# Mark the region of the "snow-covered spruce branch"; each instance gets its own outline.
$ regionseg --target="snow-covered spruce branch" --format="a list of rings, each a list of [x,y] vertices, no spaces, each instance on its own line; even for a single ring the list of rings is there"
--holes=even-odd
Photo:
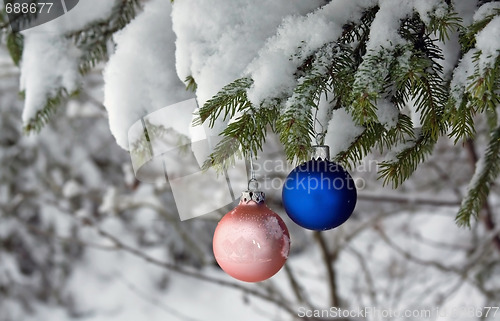
[[[280,139],[284,147],[286,155],[289,160],[298,159],[306,159],[310,151],[311,139],[316,133],[314,132],[315,122],[313,115],[319,109],[318,102],[324,94],[327,98],[329,93],[333,93],[336,101],[334,108],[341,108],[344,103],[343,97],[348,97],[350,90],[348,86],[349,82],[343,82],[344,78],[354,78],[354,51],[348,46],[341,43],[327,43],[315,55],[306,60],[299,68],[301,76],[298,80],[298,84],[291,95],[287,100],[277,121],[277,130],[280,135]],[[317,134],[324,135],[326,131]],[[355,33],[352,29],[349,33]]]
[[[66,34],[65,37],[72,39],[77,47],[81,50],[80,65],[80,73],[85,74],[99,63],[108,59],[108,48],[109,42],[114,34],[128,25],[141,9],[141,5],[139,0],[120,0],[115,2],[110,15],[107,19],[99,20],[92,23],[82,29]]]
[[[489,106],[489,112],[496,114],[493,107],[499,103],[494,88],[499,88],[497,69],[491,68],[480,74],[476,73],[471,86],[461,89],[467,92],[464,96],[474,98],[483,105],[474,107],[467,103],[454,101],[450,92],[456,88],[450,88],[450,82],[445,79],[441,62],[444,58],[442,49],[437,45],[436,40],[447,41],[452,33],[464,29],[457,13],[449,6],[443,15],[431,13],[428,21],[419,13],[409,14],[400,21],[398,33],[400,44],[375,47],[367,41],[366,34],[371,31],[360,27],[372,24],[381,10],[378,6],[365,11],[364,21],[350,22],[345,29],[356,26],[357,32],[339,38],[338,43],[351,45],[356,40],[356,51],[350,51],[351,46],[342,47],[342,53],[349,53],[348,57],[332,55],[331,47],[326,45],[306,57],[296,53],[293,58],[302,61],[295,73],[297,84],[289,96],[274,96],[281,114],[276,127],[289,160],[304,160],[307,156],[314,131],[314,115],[320,95],[330,91],[329,102],[337,108],[346,108],[357,123],[366,129],[352,141],[350,147],[334,157],[342,163],[354,163],[360,160],[375,147],[388,151],[402,144],[408,146],[393,160],[384,162],[379,175],[387,183],[391,183],[396,187],[404,182],[431,153],[438,137],[447,134],[451,128],[451,137],[466,138],[474,132],[473,115],[485,111],[484,106]],[[381,121],[379,102],[382,98],[397,106],[400,112],[396,126],[389,127]],[[468,50],[476,44],[469,43],[498,15],[497,10],[471,27],[464,37],[464,50]],[[402,111],[409,105],[420,115],[421,133],[416,137],[412,134],[414,125]],[[224,161],[224,157],[217,157],[217,150],[212,158]],[[338,88],[350,88],[348,93]],[[232,144],[231,149],[235,150],[239,147]],[[327,51],[329,59],[323,60]],[[231,133],[238,132],[233,126]],[[240,145],[245,153],[247,148]],[[473,61],[480,60],[477,55]],[[261,121],[255,117],[256,124]],[[264,107],[255,105],[256,109]],[[348,72],[337,72],[342,69]]]
[[[83,28],[75,30],[63,23],[59,23],[57,30],[29,31],[20,33],[8,30],[9,24],[2,25],[4,30],[7,34],[7,43],[10,54],[15,64],[20,64],[22,71],[22,77],[32,78],[22,82],[23,96],[25,97],[24,128],[27,133],[38,132],[50,119],[58,107],[64,104],[69,96],[78,95],[80,80],[78,73],[82,75],[88,72],[99,63],[108,59],[108,50],[109,42],[114,34],[128,25],[141,8],[139,0],[119,0],[114,2],[107,17],[99,17],[99,12],[94,14],[95,18],[90,20]],[[39,64],[54,65],[61,64],[61,70],[53,68],[56,77],[37,81],[33,81],[33,74],[38,75],[47,71]],[[47,52],[46,48],[52,42],[55,47],[60,47]],[[32,19],[32,15],[22,15],[19,19]],[[63,54],[54,52],[59,49]],[[79,14],[89,15],[85,11]],[[45,57],[49,58],[49,60],[42,59]]]
[[[463,12],[455,11],[452,1],[332,0],[326,2],[281,8],[272,21],[263,21],[269,28],[255,28],[242,10],[242,21],[221,22],[241,25],[245,34],[225,38],[217,26],[202,31],[191,29],[182,16],[182,3],[174,2],[173,20],[160,28],[147,29],[150,35],[174,30],[172,39],[165,37],[160,56],[171,48],[175,58],[169,71],[162,74],[162,81],[173,75],[178,83],[186,79],[203,105],[199,122],[208,121],[209,125],[225,119],[227,128],[217,132],[225,137],[206,162],[206,166],[225,164],[238,149],[245,155],[259,153],[269,129],[276,132],[285,148],[288,160],[299,161],[306,158],[315,132],[314,115],[321,114],[326,143],[332,142],[345,144],[332,157],[342,163],[353,165],[376,148],[385,151],[405,149],[394,159],[387,162],[380,173],[384,182],[397,186],[404,182],[431,153],[438,138],[447,135],[459,142],[476,134],[474,117],[485,114],[492,124],[497,117],[500,82],[499,44],[495,33],[500,23],[500,10],[495,2],[481,1],[466,15],[473,20],[470,25]],[[75,29],[61,28],[61,32],[37,38],[26,33],[24,40],[17,34],[7,35],[12,58],[21,64],[22,89],[27,93],[23,123],[28,131],[39,130],[54,115],[53,111],[65,101],[60,93],[77,94],[80,75],[107,58],[112,36],[119,30],[132,25],[132,18],[141,10],[143,2],[136,0],[119,0],[113,3],[100,1],[94,3],[106,8],[106,15],[88,14],[88,21]],[[123,112],[139,118],[147,108],[142,105],[110,110],[110,118],[122,119]],[[342,111],[353,123],[353,129],[335,133],[337,112]],[[172,5],[149,0],[144,5],[164,9],[169,13]],[[148,88],[141,91],[155,108],[155,98],[164,94],[151,94]],[[127,118],[119,129],[112,128],[113,134],[121,130],[120,135],[125,136],[130,124]],[[0,22],[3,32],[8,34],[5,14]],[[471,218],[477,215],[477,206],[472,206]],[[421,129],[421,136],[411,135],[417,128]],[[458,38],[460,46],[448,44]],[[179,92],[172,81],[172,94]],[[139,105],[135,99],[129,103]],[[124,138],[119,143],[125,147]]]
[[[306,158],[311,144],[310,136],[314,133],[313,115],[320,95],[332,90],[331,102],[335,102],[338,108],[346,107],[358,124],[373,129],[377,128],[379,121],[377,113],[377,100],[388,98],[401,107],[413,98],[417,109],[422,115],[423,130],[435,140],[444,130],[443,122],[444,118],[443,112],[448,90],[440,77],[441,67],[437,62],[441,57],[440,51],[429,36],[430,32],[425,33],[425,26],[416,15],[407,18],[401,26],[400,34],[409,45],[389,50],[383,49],[370,51],[365,54],[367,42],[366,34],[370,29],[355,28],[347,29],[353,33],[349,36],[343,34],[342,40],[360,41],[356,52],[350,50],[348,45],[338,46],[326,45],[307,57],[296,56],[303,61],[296,74],[298,84],[284,105],[282,97],[275,97],[282,115],[278,121],[277,131],[280,136],[289,160],[302,160]],[[371,132],[369,129],[362,134],[366,139],[357,138],[355,142],[365,142],[343,153],[341,159],[358,160],[372,149],[374,144],[380,137],[384,137],[391,130]],[[389,148],[402,142],[398,139],[386,139],[384,147]],[[398,182],[402,179],[386,171],[388,179]],[[223,89],[216,97],[231,95],[231,91]],[[379,8],[373,8],[366,15],[372,18]],[[410,132],[406,122],[402,122],[404,126],[404,132]],[[369,19],[358,24],[363,26],[370,23]],[[398,132],[393,132],[394,137],[403,138]],[[411,174],[416,167],[406,167]],[[394,82],[395,91],[389,83]],[[256,118],[255,123],[261,122]]]

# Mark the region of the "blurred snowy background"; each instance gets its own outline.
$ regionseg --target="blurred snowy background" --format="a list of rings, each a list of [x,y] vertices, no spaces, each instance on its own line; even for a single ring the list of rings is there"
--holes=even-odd
[[[500,311],[494,316],[495,309],[485,319],[486,307],[498,307],[500,303],[500,241],[494,220],[499,207],[499,187],[492,186],[485,215],[468,230],[456,227],[455,216],[479,155],[485,145],[480,132],[476,140],[455,146],[445,138],[440,141],[430,159],[398,189],[383,188],[377,177],[377,160],[382,155],[370,155],[351,173],[361,184],[358,203],[351,220],[335,230],[319,233],[303,230],[288,220],[282,209],[279,189],[274,182],[286,177],[287,169],[282,167],[284,156],[277,139],[271,135],[257,163],[261,165],[258,177],[267,188],[267,205],[284,218],[291,232],[292,250],[286,265],[273,279],[257,284],[245,284],[232,279],[219,269],[212,255],[211,240],[216,224],[225,211],[180,222],[168,184],[145,184],[134,179],[129,153],[118,146],[127,147],[125,130],[140,116],[171,103],[192,97],[173,69],[163,68],[180,53],[164,47],[153,37],[147,38],[169,12],[169,1],[155,0],[136,21],[148,20],[150,24],[137,24],[115,38],[119,44],[113,61],[98,66],[81,78],[77,96],[68,100],[39,134],[24,135],[23,122],[36,112],[36,97],[32,97],[34,109],[23,109],[24,101],[18,96],[19,88],[30,86],[29,78],[57,87],[56,82],[77,81],[67,68],[71,61],[60,58],[62,47],[52,46],[48,49],[34,42],[35,36],[26,34],[26,61],[21,70],[14,66],[3,45],[0,54],[0,321],[77,320],[94,321],[181,320],[304,320],[303,311],[320,311],[334,306],[349,309],[370,307],[398,311],[419,311],[411,320],[472,320],[499,320]],[[267,26],[278,25],[281,19],[270,13],[259,39],[252,39],[253,49],[240,42],[243,47],[206,68],[183,73],[183,66],[177,66],[179,74],[186,76],[196,71],[200,80],[215,79],[212,83],[197,83],[207,91],[196,92],[199,100],[204,101],[226,83],[232,81],[253,56],[237,56],[238,52],[256,50],[276,29],[267,34]],[[283,15],[305,13],[317,7],[322,1],[296,2],[291,12],[276,11]],[[42,64],[35,58],[41,49],[58,52],[50,63]],[[245,33],[245,25],[237,33],[214,31],[224,35],[219,42],[229,42]],[[210,19],[229,19],[237,6],[226,0],[227,12]],[[196,42],[188,38],[197,36],[196,30],[177,42],[180,48]],[[174,15],[174,26],[200,21]],[[203,57],[207,52],[196,53],[197,47],[183,49],[193,53],[191,59]],[[370,315],[367,320],[400,320],[388,316]],[[206,193],[192,196],[201,200],[214,194],[206,185]],[[55,76],[51,81],[43,80],[47,69]],[[331,314],[310,320],[334,320]],[[206,16],[201,6],[192,15]],[[147,53],[163,51],[166,59]],[[344,320],[363,320],[362,316],[340,318]],[[167,87],[177,94],[173,96],[161,91]],[[134,104],[148,107],[126,110]],[[45,30],[42,34],[49,38],[55,34]],[[173,30],[167,30],[164,35],[173,37]],[[198,62],[189,61],[188,66],[197,66]]]

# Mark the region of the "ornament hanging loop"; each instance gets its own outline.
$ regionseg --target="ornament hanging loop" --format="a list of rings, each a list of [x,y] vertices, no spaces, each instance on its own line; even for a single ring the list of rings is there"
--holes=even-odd
[[[241,200],[239,201],[247,204],[252,201],[258,204],[265,202],[265,193],[259,190],[259,184],[256,178],[254,166],[253,161],[253,154],[251,151],[250,154],[249,160],[250,166],[250,178],[248,182],[247,191],[242,192]]]
[[[248,182],[248,188],[247,186],[248,191],[258,191],[259,187],[259,183],[258,182],[255,178],[251,178]]]
[[[315,137],[316,145],[323,145],[324,143],[324,139],[326,135],[326,133],[324,132],[319,132],[321,133],[316,133]]]
[[[330,153],[329,146],[324,145],[325,135],[326,137],[326,131],[322,123],[319,121],[318,116],[319,107],[317,107],[315,112],[314,119],[314,127],[315,139],[316,145],[312,146],[311,159],[316,160],[324,160],[328,161],[330,158]],[[316,128],[317,123],[320,126],[320,132]]]
[[[257,191],[259,187],[259,184],[256,178],[254,166],[253,161],[253,153],[251,150],[249,159],[250,167],[250,180],[249,178],[247,189],[248,187],[248,191]]]
[[[313,128],[315,135],[314,140],[315,138],[316,145],[322,145],[324,144],[324,140],[326,135],[326,131],[323,125],[318,118],[319,107],[316,107],[316,110],[314,116],[314,123]],[[320,129],[319,132],[316,128],[316,125],[319,125]]]

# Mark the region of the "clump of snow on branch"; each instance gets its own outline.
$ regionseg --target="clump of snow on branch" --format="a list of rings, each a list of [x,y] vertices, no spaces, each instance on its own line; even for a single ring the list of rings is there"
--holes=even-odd
[[[261,0],[253,1],[249,0],[243,1],[221,0],[210,1],[196,0],[185,0],[174,3],[172,15],[173,29],[177,36],[176,45],[176,60],[175,65],[180,79],[185,80],[189,75],[194,78],[198,86],[196,94],[200,106],[217,93],[225,85],[243,76],[243,72],[247,66],[254,58],[267,39],[275,34],[277,28],[281,23],[284,17],[292,15],[303,15],[323,4],[322,0],[305,1],[295,0],[277,0],[273,1]],[[290,45],[297,45],[290,40]]]
[[[479,8],[475,12],[473,16],[473,22],[477,22],[484,19],[488,16],[494,14],[495,10],[500,10],[500,3],[498,2],[490,2],[483,5]]]
[[[458,65],[453,72],[453,76],[451,84],[451,95],[453,99],[457,101],[461,101],[464,92],[470,83],[470,78],[474,73],[474,68],[473,57],[477,50],[476,49],[472,49],[463,56],[460,61]]]
[[[399,44],[404,44],[404,41],[398,33],[401,19],[405,18],[411,14],[413,10],[413,0],[384,0],[386,1],[380,0],[380,8],[377,13],[370,29],[369,41],[367,43],[367,52],[374,51],[378,51],[382,48],[392,49]]]
[[[172,30],[172,24],[168,17],[171,11],[171,2],[160,0],[155,0],[147,3],[144,12],[137,17],[125,28],[114,36],[117,46],[116,52],[111,56],[104,73],[105,85],[104,89],[105,95],[104,103],[109,115],[110,128],[118,143],[123,149],[128,149],[128,131],[131,125],[148,114],[156,110],[193,97],[178,78],[175,69],[175,36]]]
[[[479,58],[478,65],[480,72],[487,68],[493,68],[496,60],[500,52],[500,17],[498,16],[487,24],[484,29],[477,34],[476,39],[476,48],[481,50],[481,55]]]
[[[289,95],[297,84],[294,74],[298,66],[302,64],[303,60],[327,42],[335,41],[341,34],[343,25],[348,22],[358,20],[365,8],[376,4],[376,1],[368,0],[355,1],[335,0],[305,16],[291,16],[286,18],[275,35],[269,39],[263,49],[259,51],[257,58],[247,67],[247,72],[254,81],[253,87],[249,90],[248,95],[251,102],[257,106],[267,98],[272,97],[279,97],[284,94]]]
[[[25,105],[22,116],[23,123],[26,124],[36,116],[37,112],[43,109],[48,98],[54,97],[57,95],[60,88],[65,88],[68,92],[72,92],[77,89],[80,78],[78,71],[78,67],[80,52],[72,42],[71,40],[49,33],[31,33],[24,39],[24,46],[21,69],[20,89],[25,91]]]
[[[302,1],[298,0],[277,0],[273,1],[261,0],[253,1],[249,0],[243,1],[221,0],[210,1],[196,0],[185,0],[174,3],[172,15],[173,29],[176,35],[176,47],[175,64],[179,78],[184,81],[188,77],[193,77],[197,85],[196,94],[198,105],[202,106],[226,85],[246,75],[244,71],[251,62],[268,39],[275,34],[284,17],[292,15],[303,15],[313,10],[323,4],[323,0]],[[220,140],[214,138],[226,128],[229,120],[218,119],[210,129],[206,124],[193,131],[202,132],[200,137],[209,136],[210,143],[213,148]]]
[[[500,17],[495,17],[476,35],[476,46],[463,55],[457,66],[454,70],[451,85],[451,89],[452,98],[457,101],[461,101],[464,92],[466,92],[474,80],[473,76],[475,72],[484,73],[487,69],[492,68],[500,52],[500,40],[498,36],[500,33]],[[472,22],[478,22],[500,9],[500,4],[496,3],[487,3],[480,7],[473,16]],[[478,54],[478,60],[475,59]]]
[[[350,114],[344,109],[338,109],[333,111],[331,120],[328,125],[328,131],[325,138],[326,145],[330,146],[331,157],[335,157],[339,153],[346,150],[359,135],[363,132],[364,128],[357,125]]]
[[[415,0],[413,4],[414,8],[419,15],[421,19],[424,23],[429,24],[431,20],[431,14],[437,17],[443,17],[447,12],[448,8],[447,4],[443,1],[437,0]]]
[[[24,125],[36,116],[37,112],[43,109],[48,98],[55,97],[62,87],[69,93],[77,89],[80,81],[78,66],[81,53],[69,38],[64,35],[69,32],[81,29],[91,22],[105,18],[111,13],[115,1],[86,0],[79,3],[75,8],[59,18],[22,32],[24,39],[24,47],[21,65],[20,89],[25,91],[26,99],[22,117]]]
[[[382,99],[377,102],[377,107],[376,112],[378,119],[383,126],[388,130],[392,129],[397,125],[399,113],[399,110],[395,104],[385,99]]]

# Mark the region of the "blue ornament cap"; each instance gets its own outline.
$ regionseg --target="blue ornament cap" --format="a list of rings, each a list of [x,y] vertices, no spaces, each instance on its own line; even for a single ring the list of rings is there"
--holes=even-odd
[[[313,159],[298,166],[289,174],[283,187],[282,196],[283,203],[285,210],[290,218],[297,224],[307,229],[314,230],[326,230],[334,228],[344,223],[351,215],[355,207],[357,200],[357,192],[354,181],[351,176],[343,167],[336,163],[328,160],[328,157]]]

